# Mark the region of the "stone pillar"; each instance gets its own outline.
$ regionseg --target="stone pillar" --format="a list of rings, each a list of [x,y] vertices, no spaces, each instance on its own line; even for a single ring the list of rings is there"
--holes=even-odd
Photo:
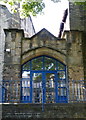
[[[69,99],[77,100],[79,96],[80,96],[80,100],[84,98],[81,98],[81,95],[77,95],[79,94],[77,93],[82,94],[78,91],[80,90],[83,91],[83,85],[82,87],[84,80],[84,70],[83,59],[82,44],[82,32],[78,31],[68,31],[70,32],[66,32],[67,48],[67,62],[68,72],[69,88],[70,96],[71,98]]]
[[[6,12],[8,13],[8,12],[5,6],[4,5],[0,5],[0,102],[2,102],[2,86],[3,74],[2,76],[4,61],[3,63],[4,59],[4,49],[5,41],[5,37],[4,33],[3,28],[7,28],[8,26],[8,22],[5,20],[7,19]],[[9,14],[8,15],[9,17]]]
[[[86,31],[86,8],[85,10],[86,5],[85,4],[81,5],[76,5],[72,2],[69,2],[69,11],[70,15],[69,13],[70,26],[70,30],[77,30]]]
[[[86,86],[86,32],[83,32],[82,47],[83,57],[84,69],[84,74],[85,84],[85,88]]]
[[[2,102],[2,89],[1,85],[2,87],[3,73],[4,59],[4,51],[5,41],[5,37],[4,30],[2,29],[6,29],[10,27],[14,27],[18,28],[20,26],[20,22],[16,22],[14,21],[19,21],[20,18],[19,17],[18,13],[14,15],[15,14],[12,15],[9,11],[5,5],[0,5],[0,102]]]
[[[8,91],[6,91],[10,94],[9,95],[7,95],[11,97],[7,99],[9,100],[13,100],[17,101],[15,100],[19,101],[20,99],[20,88],[21,72],[21,55],[22,51],[21,44],[22,44],[23,32],[22,30],[14,29],[5,29],[5,41],[4,56],[4,63],[3,76],[3,80],[6,81],[6,80],[10,81],[10,83],[6,82],[8,83],[4,82],[8,85]]]
[[[66,32],[67,47],[67,63],[69,76],[70,81],[71,79],[76,80],[84,80],[84,71],[83,67],[84,69],[83,64],[83,60],[82,45],[82,32],[78,31],[68,31],[70,32]]]

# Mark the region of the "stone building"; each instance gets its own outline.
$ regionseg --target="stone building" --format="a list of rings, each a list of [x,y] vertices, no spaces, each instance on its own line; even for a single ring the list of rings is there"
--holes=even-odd
[[[71,3],[69,5],[70,10],[69,8],[70,14],[70,29],[72,30],[76,30],[81,31],[83,35],[82,44],[83,48],[82,46],[83,55],[83,59],[84,69],[84,75],[86,81],[86,46],[85,48],[86,44],[86,39],[85,41],[86,35],[86,28],[85,30],[86,26],[86,10],[85,5],[75,5]]]
[[[20,28],[24,29],[25,35],[25,37],[30,37],[35,34],[35,30],[33,26],[33,24],[31,18],[32,17],[25,18],[27,19],[22,19],[19,17],[19,13],[13,14],[11,14],[7,8],[5,7],[7,6],[1,5],[0,6],[0,84],[2,84],[3,76],[3,72],[4,58],[4,53],[5,39],[4,29],[11,28]],[[29,33],[29,34],[26,33],[30,32]]]
[[[70,31],[65,31],[63,37],[61,38],[57,38],[44,28],[39,32],[35,34],[34,35],[34,31],[29,38],[26,36],[30,34],[23,23],[21,25],[16,27],[11,27],[11,28],[7,26],[5,29],[3,25],[4,32],[3,33],[5,40],[4,38],[3,49],[3,55],[1,72],[3,84],[2,82],[2,91],[3,93],[2,98],[2,102],[7,103],[12,103],[10,104],[3,104],[3,117],[10,117],[24,118],[24,117],[28,118],[32,117],[39,118],[50,118],[86,118],[86,112],[85,114],[86,107],[86,103],[85,105],[86,100],[85,77],[85,60],[83,60],[83,59],[85,55],[84,49],[85,51],[84,40],[83,35],[85,35],[84,27],[82,31],[79,30],[77,26],[73,30],[72,25],[70,25]],[[74,20],[72,20],[73,11],[72,6],[74,9],[73,4],[70,4],[70,24],[75,24],[74,23]],[[23,31],[20,26],[22,26],[23,24]],[[10,107],[12,107],[12,111],[10,111]],[[82,108],[82,111],[78,110]],[[26,33],[24,30],[27,30]],[[42,109],[43,113],[41,111]],[[32,27],[33,29],[33,24]],[[20,115],[21,112],[21,117]],[[9,115],[10,112],[10,116]]]

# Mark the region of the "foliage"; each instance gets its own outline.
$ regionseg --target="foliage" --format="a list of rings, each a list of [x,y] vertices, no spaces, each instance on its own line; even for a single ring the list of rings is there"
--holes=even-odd
[[[75,4],[76,5],[80,5],[85,7],[86,9],[86,1],[84,0],[69,0],[69,2],[71,2]]]
[[[76,5],[79,5],[84,6],[82,7],[86,9],[86,1],[84,2],[75,2]]]
[[[70,0],[68,1],[76,5],[80,5],[78,6],[82,8],[80,9],[86,10],[86,1],[84,0]]]
[[[21,16],[26,17],[32,14],[34,16],[35,16],[39,13],[42,13],[42,11],[45,7],[45,5],[43,1],[44,0],[0,0],[2,2],[6,4],[6,6],[9,6],[11,12],[14,12],[12,13],[19,11],[20,15],[23,15]],[[54,2],[58,2],[61,0],[50,0]]]
[[[39,13],[41,13],[45,6],[45,5],[43,1],[44,0],[0,0],[1,1],[7,5],[7,7],[8,5],[10,9],[13,13],[19,11],[21,15],[24,15],[22,16],[26,17],[32,14],[34,16]]]
[[[30,15],[30,13],[34,16],[39,13],[43,12],[42,11],[45,6],[45,5],[42,1],[38,2],[34,1],[36,2],[32,1],[34,2],[27,2],[27,1],[23,3],[22,6],[22,13],[25,17],[26,16]]]
[[[8,6],[9,4],[10,11],[14,13],[15,12],[19,11],[20,15],[23,15],[21,16],[26,17],[30,15],[36,16],[37,14],[42,13],[42,11],[45,7],[45,5],[43,1],[44,0],[0,0],[0,1],[4,3]],[[84,3],[83,0],[78,0],[80,1],[76,0],[69,0],[69,1],[79,5],[83,5],[86,9],[86,0]],[[50,0],[52,1],[56,3],[56,2],[60,2],[62,0]]]

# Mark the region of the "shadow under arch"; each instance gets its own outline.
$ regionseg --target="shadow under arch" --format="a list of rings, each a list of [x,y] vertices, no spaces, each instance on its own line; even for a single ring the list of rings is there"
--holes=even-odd
[[[53,49],[51,48],[43,47],[41,48],[33,49],[26,52],[22,55],[22,59],[21,64],[23,64],[32,59],[36,57],[44,55],[49,56],[58,60],[64,64],[66,65],[66,55],[63,53],[59,51]]]

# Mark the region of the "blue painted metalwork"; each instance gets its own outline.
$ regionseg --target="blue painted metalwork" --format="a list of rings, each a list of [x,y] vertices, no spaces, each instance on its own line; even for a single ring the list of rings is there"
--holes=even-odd
[[[61,88],[66,88],[68,90],[67,93],[65,96],[59,96],[58,91],[59,91],[59,87],[57,72],[53,71],[51,71],[50,72],[51,75],[53,73],[51,72],[55,73],[56,76],[55,77],[55,103],[58,103],[67,102],[67,98],[68,100],[68,103],[86,103],[86,88],[84,82],[85,84],[85,80],[70,80],[66,83],[68,83],[67,87],[63,87]],[[20,98],[19,100],[20,94],[20,92],[22,92],[22,90],[20,91],[20,82],[22,85],[22,81],[25,81],[25,79],[21,80],[23,79],[19,80],[3,80],[2,89],[2,98],[1,102],[6,103],[14,102],[18,102],[19,104]],[[46,97],[46,75],[48,72],[49,74],[49,71],[47,71],[47,73],[46,72],[45,70],[45,72],[41,72],[42,76],[43,76],[42,79],[43,83],[42,81],[42,92],[40,93],[44,93],[42,95],[42,101],[41,99],[42,105],[42,110],[44,110],[44,103],[49,103],[50,101],[47,102]],[[20,102],[26,103],[24,102],[33,103],[31,102],[35,103],[37,102],[33,102],[33,85],[32,87],[33,83],[33,76],[34,72],[31,72],[32,80],[30,80],[30,98],[29,100],[28,96],[24,96],[24,99],[22,99],[23,97],[21,96],[21,100],[23,100]],[[67,97],[68,94],[68,98]],[[36,72],[37,74],[37,71]],[[40,74],[40,71],[39,72]],[[22,86],[21,88],[22,89]],[[68,89],[67,88],[68,86]]]
[[[62,102],[67,102],[67,87],[66,83],[67,85],[66,78],[66,66],[64,64],[57,60],[48,56],[40,56],[38,57],[37,57],[33,59],[32,59],[26,63],[22,66],[22,73],[26,72],[28,74],[30,71],[30,96],[23,96],[23,93],[21,99],[22,99],[22,103],[23,102],[33,103],[33,99],[35,93],[33,93],[35,89],[34,87],[33,89],[33,74],[36,75],[34,74],[40,73],[42,76],[42,93],[38,93],[41,94],[42,94],[42,100],[43,98],[42,102],[40,99],[39,103],[44,102],[42,103],[46,103],[47,101],[46,94],[50,94],[52,93],[52,97],[54,93],[55,95],[54,94],[55,100],[50,102],[60,103],[58,102],[64,103]],[[54,88],[46,88],[46,85],[47,75],[49,75],[49,74],[54,75],[55,79],[54,77],[55,80],[52,81],[55,86],[54,85],[55,89],[54,92],[49,91],[51,92],[47,93],[47,91],[48,89],[53,90]],[[26,65],[26,68],[23,67]],[[23,79],[25,80],[26,78],[21,79],[23,80]],[[34,85],[37,84],[39,83],[35,83]],[[38,77],[40,77],[39,75]],[[48,76],[50,77],[52,76]],[[49,78],[51,79],[53,78]],[[64,85],[65,83],[65,87]],[[36,89],[38,89],[37,87]],[[38,63],[35,63],[36,62]]]
[[[5,98],[6,90],[2,85],[2,102],[5,102]]]

